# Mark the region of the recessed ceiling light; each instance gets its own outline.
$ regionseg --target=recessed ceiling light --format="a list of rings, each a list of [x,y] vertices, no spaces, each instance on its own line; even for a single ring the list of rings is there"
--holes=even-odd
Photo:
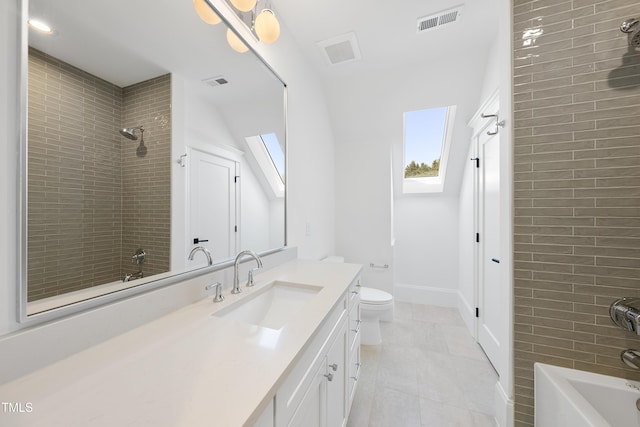
[[[33,28],[43,33],[50,34],[54,33],[53,32],[53,31],[49,25],[42,21],[34,19],[28,19],[28,24]]]

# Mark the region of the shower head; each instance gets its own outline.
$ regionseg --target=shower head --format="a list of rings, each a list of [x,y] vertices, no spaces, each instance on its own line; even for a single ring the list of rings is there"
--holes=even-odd
[[[635,48],[640,47],[640,28],[639,28],[629,36],[629,44],[630,46]]]
[[[620,27],[620,30],[625,33],[629,33],[633,31],[633,27],[637,25],[640,21],[638,19],[634,18],[630,18],[622,23]]]
[[[124,128],[119,131],[121,135],[129,139],[133,140],[137,140],[137,136],[133,133],[135,129],[131,128]]]
[[[138,138],[135,134],[135,130],[140,130],[142,134],[144,132],[144,128],[141,124],[141,126],[134,127],[124,128],[119,131],[121,135],[131,140],[137,140]]]
[[[639,26],[640,20],[635,18],[631,18],[621,23],[620,30],[625,33],[629,34],[628,38],[629,46],[634,47],[640,47],[640,24]]]

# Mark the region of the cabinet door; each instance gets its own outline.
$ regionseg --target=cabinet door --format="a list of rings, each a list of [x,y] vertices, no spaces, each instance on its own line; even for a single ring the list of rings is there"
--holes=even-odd
[[[288,424],[289,427],[327,427],[326,412],[326,395],[327,391],[326,386],[327,382],[325,374],[325,364],[323,363],[319,368],[311,384],[305,394],[302,400]]]
[[[327,380],[327,427],[342,427],[346,425],[347,415],[347,397],[346,390],[349,371],[347,364],[347,344],[348,336],[345,322],[343,323],[330,350],[327,355],[327,375],[332,375]]]
[[[274,404],[272,400],[266,408],[265,408],[253,427],[274,427]]]

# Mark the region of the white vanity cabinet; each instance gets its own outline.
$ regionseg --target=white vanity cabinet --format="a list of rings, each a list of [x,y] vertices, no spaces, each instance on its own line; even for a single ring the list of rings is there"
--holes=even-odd
[[[254,427],[274,427],[274,406],[273,401],[270,401],[267,407],[263,411],[253,426]]]
[[[345,427],[355,388],[356,381],[350,377],[357,377],[358,372],[353,369],[355,365],[359,366],[359,351],[353,351],[354,345],[359,348],[359,276],[353,282],[329,315],[317,334],[276,393],[275,402],[275,427]],[[356,316],[355,321],[350,316]]]
[[[347,392],[346,396],[347,402],[347,417],[351,407],[355,393],[358,380],[360,373],[360,327],[361,323],[360,312],[360,295],[361,281],[359,275],[351,284],[349,288],[349,298],[348,334],[347,359],[348,363],[347,382]]]

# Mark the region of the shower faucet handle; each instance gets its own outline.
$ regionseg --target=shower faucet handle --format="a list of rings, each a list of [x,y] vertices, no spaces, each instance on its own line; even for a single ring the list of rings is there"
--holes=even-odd
[[[610,316],[614,324],[626,330],[640,335],[640,298],[622,298],[613,302],[610,307]]]

